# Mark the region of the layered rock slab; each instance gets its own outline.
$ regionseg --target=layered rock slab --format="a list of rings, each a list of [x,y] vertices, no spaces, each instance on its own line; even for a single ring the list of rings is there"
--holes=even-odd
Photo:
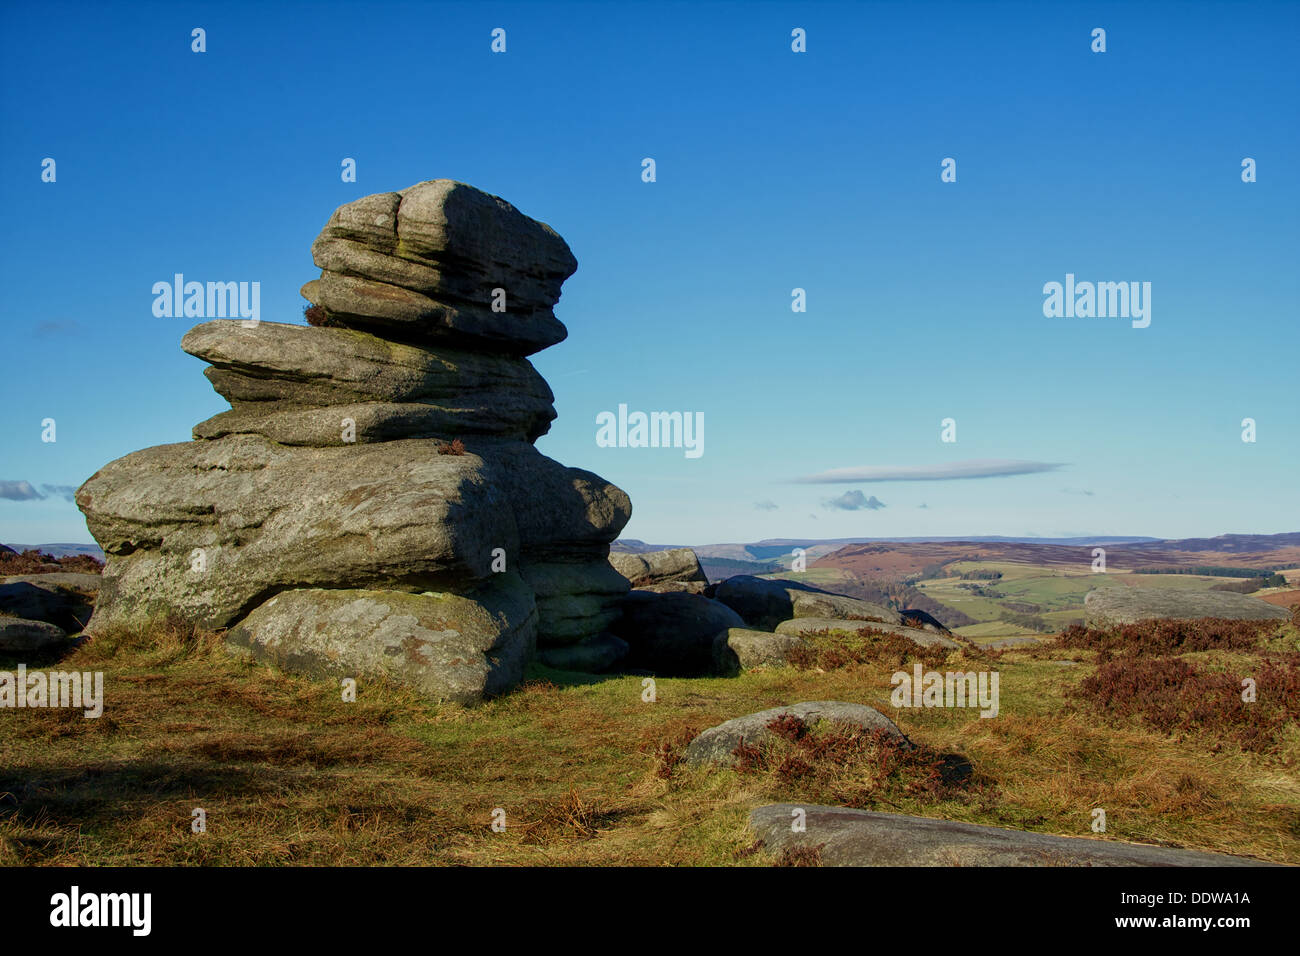
[[[547,225],[525,216],[506,201],[452,180],[433,180],[396,192],[367,196],[337,209],[312,247],[313,257],[323,276],[303,287],[303,296],[325,310],[333,322],[413,340],[456,340],[475,348],[527,355],[562,341],[568,333],[552,312],[563,282],[578,266],[565,241]],[[496,290],[504,291],[504,311],[492,311],[501,296]]]

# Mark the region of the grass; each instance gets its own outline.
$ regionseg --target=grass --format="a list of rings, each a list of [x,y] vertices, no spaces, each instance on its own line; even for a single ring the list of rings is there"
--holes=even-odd
[[[151,632],[96,639],[46,667],[105,671],[106,707],[98,721],[65,710],[0,711],[0,863],[61,865],[217,864],[810,865],[817,857],[778,857],[757,846],[745,823],[751,808],[777,801],[828,802],[1075,836],[1091,836],[1091,809],[1106,808],[1109,839],[1162,843],[1300,864],[1300,733],[1294,720],[1274,726],[1263,749],[1244,747],[1232,728],[1199,721],[1163,730],[1136,713],[1120,713],[1080,691],[1083,682],[1128,653],[1125,638],[1093,637],[1026,650],[911,651],[938,669],[999,670],[1002,706],[998,718],[980,719],[974,710],[892,710],[889,676],[910,653],[895,643],[818,646],[818,655],[793,666],[757,669],[733,678],[657,679],[655,703],[642,701],[642,676],[589,677],[534,667],[517,691],[474,708],[431,705],[401,688],[361,681],[357,701],[346,704],[337,686],[290,676],[228,657],[217,636],[165,622]],[[725,719],[786,703],[822,699],[852,700],[881,708],[918,746],[918,757],[905,759],[872,740],[845,741],[834,727],[780,741],[785,752],[761,755],[735,771],[688,767],[680,758],[692,735]],[[1226,673],[1296,652],[1300,634],[1290,625],[1249,642],[1191,650],[1168,642],[1154,652]],[[193,809],[206,810],[207,832],[190,832]],[[505,830],[492,829],[496,810],[504,811]],[[953,766],[968,768],[959,778],[943,776]]]

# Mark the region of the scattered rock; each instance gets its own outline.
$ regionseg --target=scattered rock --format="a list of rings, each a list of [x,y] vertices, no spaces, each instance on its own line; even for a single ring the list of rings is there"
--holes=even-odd
[[[1249,620],[1287,620],[1289,616],[1287,609],[1273,605],[1252,596],[1223,591],[1203,591],[1158,587],[1121,587],[1097,589],[1089,592],[1085,598],[1085,615],[1089,625],[1126,624],[1146,619],[1193,619],[1206,617]]]
[[[630,645],[629,665],[667,675],[687,676],[711,673],[713,669],[713,639],[719,632],[734,627],[744,627],[744,620],[727,606],[704,596],[681,592],[662,594],[633,589],[623,600],[621,617],[610,629]]]
[[[950,638],[926,629],[868,621],[805,617],[782,622],[774,629],[777,634],[806,637],[828,631],[852,634],[875,631],[902,636],[921,646],[938,646],[957,649],[962,645]]]
[[[713,647],[714,666],[717,673],[726,675],[761,666],[779,666],[787,663],[788,655],[793,648],[807,647],[807,642],[800,637],[741,628],[730,628],[719,632],[714,638]]]
[[[773,708],[730,720],[702,732],[688,744],[684,760],[690,764],[713,763],[732,766],[737,760],[733,752],[742,741],[752,746],[761,746],[773,736],[767,725],[773,721],[786,715],[797,717],[810,724],[822,720],[850,724],[868,731],[882,731],[903,741],[908,739],[889,718],[873,708],[860,704],[836,701],[800,702]]]
[[[65,641],[66,637],[64,630],[53,624],[44,621],[24,619],[7,615],[0,615],[0,653],[8,654],[38,652],[57,646]]]
[[[808,804],[784,803],[759,807],[750,814],[750,825],[769,851],[803,847],[819,847],[822,865],[839,866],[1104,866],[1171,867],[1269,866],[1273,864],[1242,857],[1079,837],[1065,837],[921,817]],[[805,828],[792,833],[791,822],[801,809]]]

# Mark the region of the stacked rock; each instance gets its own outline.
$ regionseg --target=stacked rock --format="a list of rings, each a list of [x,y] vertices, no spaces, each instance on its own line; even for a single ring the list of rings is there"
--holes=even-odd
[[[532,447],[555,417],[552,392],[525,356],[563,340],[567,333],[552,309],[577,262],[561,236],[502,200],[460,183],[438,180],[357,200],[336,210],[312,248],[322,276],[304,286],[314,326],[217,320],[197,326],[181,342],[186,351],[210,363],[204,374],[233,408],[194,427],[194,441],[145,449],[108,464],[81,487],[76,498],[108,560],[90,631],[142,626],[152,617],[171,613],[228,631],[227,643],[294,672],[347,676],[381,672],[439,698],[470,702],[515,684],[536,648],[604,647],[628,582],[608,564],[608,546],[631,517],[627,494],[591,472],[565,467]]]

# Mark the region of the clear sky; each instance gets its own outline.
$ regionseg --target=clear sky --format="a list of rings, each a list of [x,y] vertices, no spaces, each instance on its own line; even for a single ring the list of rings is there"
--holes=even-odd
[[[72,4],[0,3],[0,180],[3,347],[0,351],[0,541],[90,541],[83,519],[65,495],[107,461],[148,445],[188,440],[192,425],[226,408],[178,343],[193,320],[153,317],[151,286],[181,271],[190,279],[260,281],[262,320],[301,322],[300,284],[317,276],[309,245],[337,205],[432,178],[457,178],[499,195],[560,231],[580,262],[557,308],[570,339],[532,358],[555,392],[559,419],[538,446],[553,458],[598,472],[630,493],[635,513],[624,535],[659,542],[701,543],[778,537],[1135,534],[1169,537],[1300,530],[1300,239],[1300,80],[1300,3],[450,4]],[[619,407],[703,414],[705,450],[597,447],[596,417]],[[1151,283],[1149,328],[1121,318],[1045,318],[1043,285],[1076,280]],[[1028,473],[932,481],[986,460],[1028,462]],[[340,181],[343,158],[357,160],[357,182]],[[192,28],[206,29],[206,53],[191,52]],[[844,469],[844,483],[795,481]],[[489,50],[495,27],[506,29],[506,53]],[[957,182],[941,182],[943,159],[956,159]],[[792,289],[806,290],[807,312],[792,313]],[[942,419],[955,419],[957,442],[941,442]],[[807,52],[792,52],[792,29],[805,29]],[[1257,182],[1242,182],[1243,158],[1256,160]],[[44,158],[56,160],[56,182],[41,182]],[[1106,53],[1091,52],[1096,27],[1106,29]],[[1240,440],[1246,417],[1256,419],[1257,441]],[[43,419],[56,420],[56,442],[42,442]],[[645,157],[656,160],[656,182],[641,181]]]

